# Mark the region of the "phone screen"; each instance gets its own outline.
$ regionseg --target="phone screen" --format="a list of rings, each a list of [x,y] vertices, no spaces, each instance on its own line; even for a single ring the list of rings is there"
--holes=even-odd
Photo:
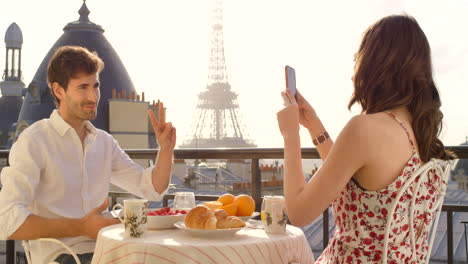
[[[293,68],[289,66],[285,66],[286,85],[286,86],[290,91],[293,96],[296,96],[296,81],[295,72],[294,68]]]

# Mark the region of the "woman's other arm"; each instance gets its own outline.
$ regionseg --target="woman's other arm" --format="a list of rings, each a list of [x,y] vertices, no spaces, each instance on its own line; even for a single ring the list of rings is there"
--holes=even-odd
[[[312,140],[327,131],[326,130],[323,124],[313,108],[305,98],[297,90],[296,95],[296,100],[298,105],[299,115],[299,123],[303,126],[308,130]],[[323,143],[316,146],[318,152],[322,160],[326,159],[331,148],[333,144],[333,140],[330,138]]]

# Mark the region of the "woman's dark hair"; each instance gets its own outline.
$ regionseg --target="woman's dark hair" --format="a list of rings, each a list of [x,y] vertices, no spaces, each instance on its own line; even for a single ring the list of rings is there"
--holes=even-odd
[[[443,115],[440,109],[441,105],[440,97],[432,76],[432,67],[430,46],[424,33],[414,18],[406,15],[393,15],[384,18],[371,25],[364,34],[358,51],[356,55],[356,64],[353,78],[354,86],[354,91],[348,106],[349,110],[356,102],[362,106],[362,112],[372,114],[403,106],[407,107],[412,117],[412,127],[418,144],[420,157],[422,161],[426,162],[432,158],[437,158],[445,160],[454,159],[455,155],[445,150],[442,142],[438,137],[442,129],[442,123]]]

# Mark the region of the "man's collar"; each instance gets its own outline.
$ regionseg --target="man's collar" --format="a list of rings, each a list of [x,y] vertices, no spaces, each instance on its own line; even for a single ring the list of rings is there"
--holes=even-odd
[[[95,138],[97,133],[97,129],[95,127],[90,121],[86,121],[85,123],[85,127],[90,136],[92,136],[93,140]]]
[[[51,115],[50,118],[52,125],[56,131],[61,135],[59,136],[64,136],[67,131],[73,128],[62,118],[58,112],[58,110],[54,110]],[[86,128],[88,133],[94,136],[96,136],[96,129],[92,123],[86,120],[85,124],[85,128]]]

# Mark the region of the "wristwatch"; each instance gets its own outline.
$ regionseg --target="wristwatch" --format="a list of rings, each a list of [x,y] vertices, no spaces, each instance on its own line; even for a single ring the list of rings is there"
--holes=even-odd
[[[324,143],[328,138],[329,140],[329,136],[328,132],[325,131],[325,132],[321,134],[312,140],[314,145],[317,146]]]

